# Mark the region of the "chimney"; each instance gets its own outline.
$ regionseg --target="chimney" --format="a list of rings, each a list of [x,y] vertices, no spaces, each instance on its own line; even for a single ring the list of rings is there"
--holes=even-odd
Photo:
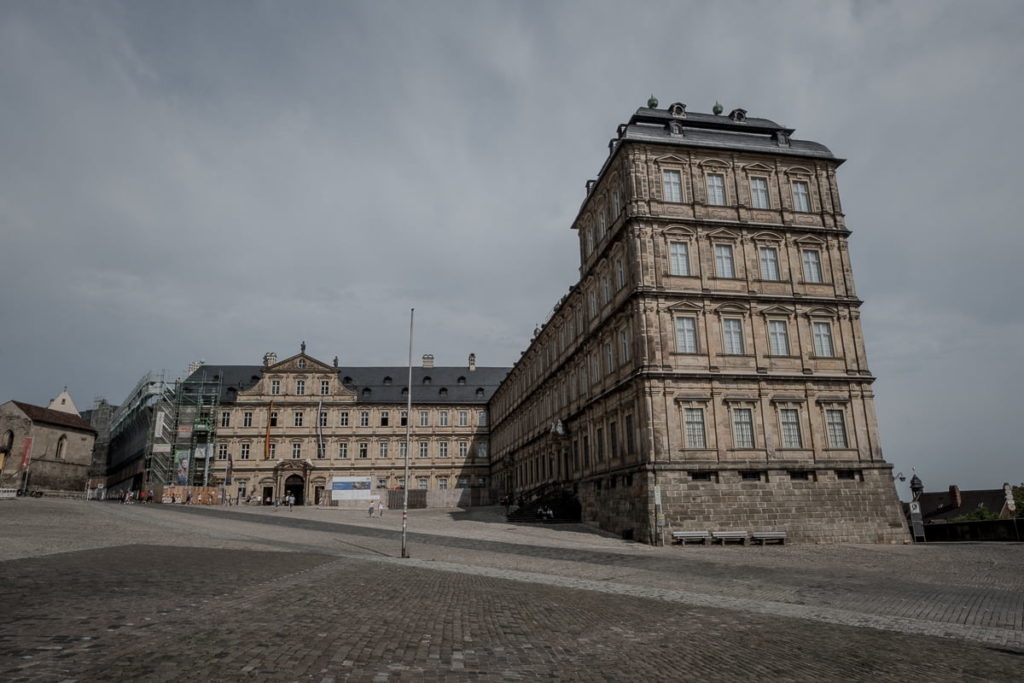
[[[268,367],[271,365],[276,364],[277,360],[277,355],[273,352],[268,352],[264,354],[263,360],[264,366]]]
[[[959,509],[962,504],[962,499],[959,487],[956,485],[952,485],[949,487],[949,491],[951,502],[954,508]]]
[[[468,359],[468,368],[470,372],[476,371],[476,357],[475,353],[470,353]]]
[[[434,368],[434,358],[433,354],[424,354],[422,357],[422,368]]]

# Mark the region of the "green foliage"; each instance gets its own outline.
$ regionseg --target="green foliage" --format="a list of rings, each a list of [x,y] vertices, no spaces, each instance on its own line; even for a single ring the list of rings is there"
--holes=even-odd
[[[1016,510],[1014,515],[1021,518],[1024,518],[1024,483],[1020,484],[1020,485],[1012,487]]]
[[[998,513],[990,511],[983,507],[978,507],[972,511],[963,515],[957,517],[951,520],[953,522],[960,522],[983,521],[995,520],[999,519]]]

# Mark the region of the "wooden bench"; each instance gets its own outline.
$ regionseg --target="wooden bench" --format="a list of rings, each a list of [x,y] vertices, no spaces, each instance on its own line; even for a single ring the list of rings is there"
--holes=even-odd
[[[684,545],[688,542],[692,542],[704,544],[709,537],[709,533],[706,531],[676,531],[672,532],[672,541],[680,543],[678,544]]]
[[[711,535],[713,542],[717,542],[723,545],[728,541],[738,542],[744,545],[748,537],[748,531],[712,531]]]
[[[751,535],[752,540],[756,543],[763,545],[769,542],[776,542],[780,544],[784,544],[786,539],[786,532],[782,531],[766,531],[764,532],[753,532]]]

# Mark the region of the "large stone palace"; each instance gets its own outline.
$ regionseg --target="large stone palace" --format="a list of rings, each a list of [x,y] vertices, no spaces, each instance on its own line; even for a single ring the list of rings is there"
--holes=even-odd
[[[512,368],[478,368],[472,355],[465,367],[434,367],[432,355],[413,371],[409,409],[407,367],[339,367],[302,352],[282,361],[268,353],[262,365],[199,365],[182,383],[146,376],[113,417],[109,486],[139,490],[156,485],[220,486],[220,492],[264,500],[291,494],[301,503],[321,502],[332,476],[369,476],[375,489],[426,491],[428,505],[482,504],[503,497],[525,504],[557,499],[573,501],[585,521],[628,538],[660,543],[673,531],[731,530],[783,531],[797,541],[902,542],[908,536],[888,464],[882,457],[857,296],[847,246],[849,236],[835,175],[842,161],[821,144],[792,138],[793,130],[735,108],[729,115],[692,113],[680,102],[661,110],[654,99],[621,125],[571,227],[579,236],[580,276]]]
[[[490,400],[494,486],[515,496],[570,494],[581,504],[584,520],[625,536],[659,542],[672,530],[779,530],[803,541],[901,542],[907,537],[888,463],[882,458],[856,291],[846,243],[850,236],[840,202],[835,172],[842,162],[821,144],[791,138],[793,130],[737,109],[727,115],[691,113],[680,102],[661,110],[653,100],[618,128],[598,177],[587,184],[587,195],[572,226],[579,236],[580,276]]]

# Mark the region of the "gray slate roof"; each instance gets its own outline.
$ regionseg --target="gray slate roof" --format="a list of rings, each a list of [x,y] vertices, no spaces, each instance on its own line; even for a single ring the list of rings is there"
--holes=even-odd
[[[512,368],[478,366],[471,372],[468,367],[439,366],[433,368],[413,367],[412,401],[416,404],[486,404],[500,383]],[[404,404],[408,398],[403,393],[408,377],[408,366],[360,366],[336,368],[337,375],[346,387],[356,392],[357,403],[378,404]],[[260,378],[264,368],[260,365],[203,365],[185,380],[186,384],[214,380],[220,381],[220,402],[234,403],[237,390],[251,388]],[[430,384],[423,383],[426,377],[430,378]],[[459,384],[459,378],[464,378],[465,384]]]
[[[827,147],[815,142],[788,138],[794,131],[770,120],[748,117],[741,121],[735,121],[727,116],[686,112],[685,117],[674,117],[668,110],[639,108],[627,124],[620,126],[619,140],[631,140],[671,145],[704,147],[818,158],[837,159]],[[672,134],[669,127],[672,122],[677,122],[682,128],[682,135]],[[777,138],[781,135],[789,144],[780,144]]]

